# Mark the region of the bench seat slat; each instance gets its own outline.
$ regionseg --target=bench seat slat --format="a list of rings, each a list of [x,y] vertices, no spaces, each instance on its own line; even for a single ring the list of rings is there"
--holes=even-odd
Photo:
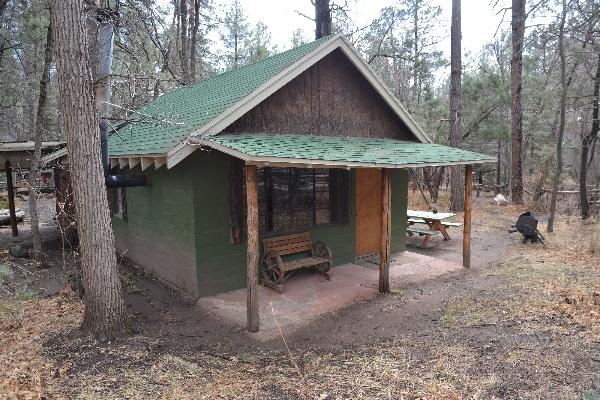
[[[282,268],[285,272],[297,269],[310,266],[314,266],[329,261],[323,258],[317,257],[307,257],[305,258],[289,261],[284,262]]]
[[[309,241],[297,241],[299,242],[294,242],[281,244],[273,245],[267,245],[266,247],[273,249],[283,249],[295,247],[310,247],[313,243]]]
[[[276,245],[278,244],[291,242],[302,241],[311,241],[310,234],[307,232],[303,233],[293,234],[288,235],[268,238],[263,239],[263,243]]]
[[[265,246],[265,251],[273,251],[281,255],[286,255],[290,254],[303,252],[311,250],[312,246],[312,242],[301,242],[297,243],[293,243],[284,245],[276,246]]]

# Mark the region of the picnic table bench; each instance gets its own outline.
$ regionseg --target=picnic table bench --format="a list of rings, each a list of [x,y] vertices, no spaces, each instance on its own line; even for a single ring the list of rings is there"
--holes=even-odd
[[[311,268],[316,270],[325,276],[329,280],[330,278],[328,273],[332,265],[333,260],[331,252],[325,243],[321,241],[317,241],[313,242],[309,232],[308,232],[287,235],[263,239],[263,244],[264,254],[262,260],[262,272],[263,284],[280,292],[283,291],[282,283],[288,279],[294,271],[303,268]]]
[[[412,235],[417,234],[420,236],[425,236],[421,244],[422,249],[423,247],[424,249],[430,237],[434,235],[439,234],[439,231],[431,230],[420,229],[409,227],[408,226],[407,231],[407,232],[409,236],[414,236]]]

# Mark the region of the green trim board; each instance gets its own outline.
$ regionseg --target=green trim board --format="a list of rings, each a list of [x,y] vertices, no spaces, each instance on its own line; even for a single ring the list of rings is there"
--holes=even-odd
[[[223,134],[214,136],[207,136],[197,140],[195,145],[212,148],[244,160],[248,164],[276,166],[307,166],[334,168],[355,168],[366,167],[389,168],[403,168],[429,166],[477,164],[496,162],[495,158],[463,149],[454,148],[437,144],[402,141],[390,139],[355,137],[344,137],[264,134]]]

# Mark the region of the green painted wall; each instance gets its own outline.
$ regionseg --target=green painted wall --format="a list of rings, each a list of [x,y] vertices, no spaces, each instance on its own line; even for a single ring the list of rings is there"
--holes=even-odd
[[[245,287],[246,283],[246,243],[232,244],[230,240],[228,200],[227,173],[228,156],[215,151],[209,152],[196,152],[192,156],[196,173],[194,177],[194,201],[196,213],[196,255],[198,266],[198,279],[200,294],[204,296]],[[313,240],[321,240],[327,243],[333,253],[336,264],[348,263],[354,259],[354,216],[352,212],[349,225],[343,226],[330,226],[318,227],[310,230]],[[354,206],[352,196],[351,203],[352,210]]]
[[[246,287],[246,244],[231,244],[229,228],[228,191],[227,169],[229,156],[216,151],[196,151],[171,170],[164,168],[146,173],[151,183],[149,187],[127,188],[128,221],[124,222],[118,216],[113,216],[113,226],[119,249],[132,259],[192,296],[201,297]],[[344,226],[337,225],[318,227],[310,230],[313,240],[321,240],[328,244],[333,254],[336,265],[352,262],[355,257],[355,179],[352,172],[349,223]],[[401,170],[393,170],[392,175],[392,252],[404,251],[406,244],[406,230],[407,173]],[[132,173],[141,173],[138,167]]]
[[[193,193],[194,172],[191,159],[186,159],[171,170],[164,167],[157,170],[150,168],[143,173],[148,177],[149,186],[126,188],[127,222],[117,216],[111,217],[118,249],[128,257],[192,296],[197,296],[195,236]],[[138,175],[142,173],[139,166],[126,173]],[[113,210],[115,209],[113,195]]]

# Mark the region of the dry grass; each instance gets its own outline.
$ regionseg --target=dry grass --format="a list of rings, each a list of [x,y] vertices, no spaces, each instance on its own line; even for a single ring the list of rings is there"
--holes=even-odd
[[[67,376],[59,386],[63,391],[53,393],[59,397],[69,397],[75,392],[80,399],[110,399],[125,398],[148,399],[253,399],[276,398],[335,399],[359,398],[364,399],[464,399],[464,393],[471,393],[471,398],[487,398],[485,393],[499,383],[499,377],[493,376],[465,375],[463,368],[464,363],[474,363],[478,356],[476,349],[460,345],[434,347],[424,357],[416,343],[406,340],[398,340],[390,342],[350,349],[341,353],[326,353],[304,352],[296,354],[303,367],[304,384],[299,378],[294,367],[284,354],[258,353],[243,362],[237,357],[223,358],[201,353],[192,353],[178,356],[168,355],[153,355],[128,351],[126,365],[116,365],[100,373],[92,370],[78,374],[75,380]]]
[[[464,296],[451,303],[445,310],[444,321],[450,325],[474,325],[484,323],[498,323],[498,315],[501,324],[510,325],[517,323],[521,330],[530,333],[542,330],[566,334],[575,332],[579,337],[594,340],[600,339],[600,258],[597,248],[600,229],[600,223],[583,223],[575,218],[564,217],[556,222],[554,234],[547,234],[545,246],[519,243],[514,246],[510,255],[503,260],[491,274],[500,277],[502,283],[474,296]]]
[[[515,244],[501,261],[479,272],[475,271],[462,278],[468,285],[458,287],[444,303],[440,322],[432,330],[385,339],[369,338],[364,344],[345,349],[319,350],[300,349],[291,344],[291,351],[298,366],[292,364],[286,352],[253,349],[238,353],[220,353],[218,348],[196,350],[185,347],[168,347],[159,339],[136,335],[113,344],[101,345],[87,338],[69,340],[59,335],[61,345],[51,351],[41,345],[49,339],[75,328],[81,319],[81,304],[68,294],[49,299],[20,300],[4,297],[0,304],[6,310],[0,314],[0,398],[129,399],[278,399],[282,398],[331,399],[477,399],[509,398],[598,399],[589,383],[597,374],[586,356],[598,357],[594,350],[600,340],[600,268],[598,248],[600,227],[597,223],[582,223],[575,218],[559,218],[554,235],[548,235],[546,246]],[[485,229],[497,229],[506,224],[480,210],[479,221],[488,221]],[[520,211],[518,207],[493,207],[492,214],[513,218]]]
[[[0,398],[13,399],[36,399],[43,398],[46,393],[47,383],[53,378],[52,373],[56,367],[54,361],[45,356],[42,345],[51,335],[58,332],[71,330],[79,324],[82,316],[82,307],[69,293],[65,293],[60,296],[50,299],[19,300],[8,296],[0,298],[0,367]]]

